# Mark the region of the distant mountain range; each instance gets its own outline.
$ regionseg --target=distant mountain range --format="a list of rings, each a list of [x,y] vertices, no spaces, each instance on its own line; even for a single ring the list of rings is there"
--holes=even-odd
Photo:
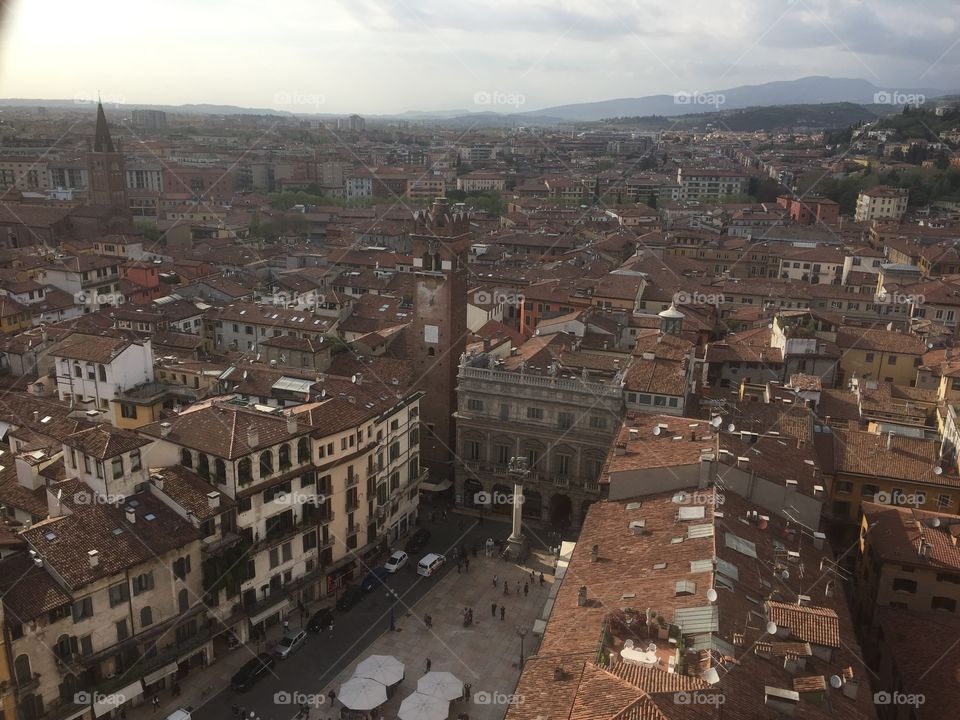
[[[522,112],[471,111],[463,109],[440,111],[411,110],[399,114],[366,116],[371,119],[402,119],[414,122],[442,122],[460,125],[481,125],[514,126],[528,124],[555,125],[562,122],[593,122],[612,118],[657,116],[675,118],[690,115],[706,117],[710,114],[774,106],[807,106],[842,103],[867,106],[890,99],[894,102],[909,95],[923,95],[927,100],[947,94],[944,90],[929,88],[906,88],[880,87],[866,80],[812,76],[798,79],[706,91],[691,88],[675,95],[656,95],[569,104]],[[294,113],[263,108],[248,108],[226,105],[198,104],[182,105],[112,104],[123,109],[145,108],[183,114],[300,116],[307,117],[338,117],[332,114]],[[46,107],[60,109],[93,109],[94,105],[88,101],[27,99],[0,99],[0,107]],[[877,106],[872,114],[883,114],[883,106]],[[895,108],[898,104],[887,104],[887,108]]]
[[[799,105],[847,102],[858,104],[874,104],[882,93],[893,95],[921,94],[928,98],[944,95],[944,91],[930,88],[893,88],[879,87],[866,80],[812,76],[799,79],[741,86],[719,90],[699,90],[691,88],[673,95],[658,95],[555,106],[519,115],[549,116],[564,120],[592,121],[616,117],[661,115],[671,117],[708,112],[714,110],[731,110],[750,107],[777,105]]]

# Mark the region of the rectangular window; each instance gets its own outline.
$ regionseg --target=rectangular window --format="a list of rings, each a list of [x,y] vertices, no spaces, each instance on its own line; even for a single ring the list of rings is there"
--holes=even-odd
[[[864,359],[865,362],[870,363],[874,361],[874,353],[866,353]]]
[[[590,427],[593,429],[606,429],[607,425],[607,419],[605,416],[591,415],[590,418]]]
[[[538,420],[542,420],[544,415],[543,409],[538,407],[527,407],[527,419]]]
[[[121,455],[112,459],[112,471],[113,479],[118,479],[123,477],[123,460]]]
[[[78,622],[83,619],[93,616],[93,609],[92,598],[90,595],[72,603],[72,614],[74,622]]]
[[[475,398],[468,398],[467,403],[467,409],[473,411],[482,411],[484,406],[482,400]]]
[[[106,367],[102,364],[98,366],[98,370],[99,380],[102,382],[106,382]]]
[[[126,583],[119,583],[109,587],[108,592],[110,607],[113,607],[126,601],[129,599],[129,589]]]
[[[131,471],[133,472],[141,470],[141,455],[139,450],[135,450],[130,453]]]
[[[151,571],[134,577],[132,582],[133,586],[133,593],[135,597],[154,588],[154,581],[153,572]]]
[[[272,569],[278,566],[280,563],[279,549],[275,547],[270,550],[269,555],[269,560],[270,568]]]
[[[897,356],[895,355],[889,355],[888,358],[888,364],[891,365],[895,365],[897,361]]]
[[[116,622],[115,627],[116,625],[117,642],[121,642],[125,640],[129,637],[129,633],[126,618]]]
[[[567,412],[558,412],[558,425],[560,429],[569,429],[573,427],[574,423],[574,414]]]
[[[915,580],[902,578],[894,578],[892,587],[893,591],[913,594],[916,593],[917,583]]]

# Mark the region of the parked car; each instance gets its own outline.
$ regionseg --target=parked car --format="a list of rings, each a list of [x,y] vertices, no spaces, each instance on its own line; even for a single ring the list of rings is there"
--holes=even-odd
[[[307,633],[303,630],[299,631],[293,632],[284,635],[278,642],[275,648],[276,655],[281,659],[285,659],[305,644],[307,637]]]
[[[397,550],[393,553],[383,565],[388,572],[393,573],[405,566],[408,560],[408,555],[406,552]]]
[[[244,691],[250,689],[259,679],[270,671],[275,663],[275,658],[270,655],[263,653],[246,663],[231,679],[231,688],[237,691]]]
[[[333,624],[333,609],[329,608],[323,608],[315,612],[310,618],[307,624],[307,630],[314,633],[319,632],[329,627]]]
[[[419,575],[425,576],[429,577],[441,568],[445,561],[445,556],[434,553],[430,553],[423,557],[418,564],[417,571]]]
[[[346,587],[342,595],[336,603],[336,609],[343,611],[347,611],[359,602],[364,596],[364,590],[358,585],[351,585]]]
[[[384,579],[385,578],[390,575],[390,571],[383,567],[374,567],[367,575],[362,582],[361,586],[364,592],[371,592],[379,586],[385,586]]]
[[[410,554],[415,554],[424,548],[431,538],[431,534],[429,530],[425,528],[419,528],[410,538],[406,544],[406,551]]]

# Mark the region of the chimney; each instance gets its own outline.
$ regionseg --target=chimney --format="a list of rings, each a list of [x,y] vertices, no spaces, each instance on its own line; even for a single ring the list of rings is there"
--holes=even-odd
[[[134,508],[128,506],[125,509],[125,514],[127,522],[131,524],[135,524],[136,520],[136,516]]]
[[[210,509],[217,509],[220,505],[220,493],[217,491],[212,491],[207,493],[208,505]]]
[[[489,352],[492,346],[492,339],[489,337],[483,337],[483,348],[484,352]]]
[[[161,432],[160,430],[161,438],[166,438],[170,433],[172,429],[171,423],[167,422],[162,422],[160,426]]]
[[[587,604],[587,586],[584,585],[579,588],[578,597],[578,606],[582,607]]]
[[[626,442],[617,442],[615,446],[615,454],[621,456],[626,454]]]
[[[297,420],[294,415],[290,415],[287,419],[287,433],[291,435],[297,433]]]
[[[98,566],[99,562],[99,554],[97,550],[93,549],[87,552],[88,559],[90,568],[94,568]]]
[[[255,449],[259,443],[259,437],[258,430],[253,426],[249,426],[247,432],[247,444],[251,449]]]
[[[33,413],[33,417],[34,423],[39,423],[40,417],[40,412],[34,409]]]

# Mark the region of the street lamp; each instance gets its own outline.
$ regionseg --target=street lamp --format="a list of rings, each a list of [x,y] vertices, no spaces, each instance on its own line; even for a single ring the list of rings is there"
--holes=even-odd
[[[399,598],[396,592],[392,589],[388,589],[385,596],[390,604],[390,616],[389,614],[390,622],[390,631],[395,631],[395,607]]]
[[[524,639],[529,630],[526,626],[521,625],[516,628],[516,632],[520,639],[520,661],[519,665],[521,670],[522,670],[524,659]]]

